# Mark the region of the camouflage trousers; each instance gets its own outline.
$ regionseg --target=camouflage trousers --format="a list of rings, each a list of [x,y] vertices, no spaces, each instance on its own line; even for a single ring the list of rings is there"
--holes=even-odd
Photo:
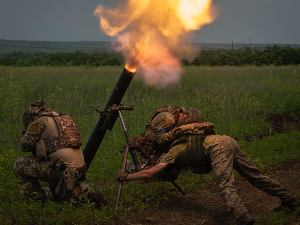
[[[236,141],[230,137],[221,135],[216,138],[213,144],[209,149],[208,153],[210,157],[213,171],[215,176],[219,193],[227,205],[231,213],[237,218],[248,211],[242,202],[241,198],[240,198],[234,185],[234,175],[233,168],[252,185],[270,195],[279,197],[283,201],[287,201],[293,199],[294,195],[288,190],[284,188],[281,184],[267,176],[264,175],[258,170],[247,156],[241,152],[240,148]]]
[[[20,181],[20,188],[23,193],[29,197],[34,200],[41,200],[45,198],[46,194],[39,182],[39,180],[42,181],[47,182],[54,199],[58,201],[64,200],[68,200],[72,198],[76,198],[79,194],[81,191],[77,184],[70,190],[66,190],[63,199],[57,195],[56,189],[63,176],[65,171],[67,167],[62,160],[58,159],[53,159],[45,161],[38,161],[35,157],[31,156],[26,156],[17,159],[14,164],[14,171],[16,175]],[[74,179],[74,183],[80,180],[85,174],[85,167],[82,171],[76,172]]]

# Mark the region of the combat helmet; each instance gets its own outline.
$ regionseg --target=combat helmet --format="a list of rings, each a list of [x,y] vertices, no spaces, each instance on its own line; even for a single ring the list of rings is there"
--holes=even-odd
[[[187,117],[187,121],[188,125],[190,123],[198,123],[202,122],[202,113],[198,110],[193,108],[189,108],[186,112]]]
[[[44,108],[44,104],[46,104],[42,101],[37,101],[39,102],[31,103],[31,104],[25,111],[23,115],[23,123],[26,130],[28,126],[28,125],[39,117],[45,109]]]

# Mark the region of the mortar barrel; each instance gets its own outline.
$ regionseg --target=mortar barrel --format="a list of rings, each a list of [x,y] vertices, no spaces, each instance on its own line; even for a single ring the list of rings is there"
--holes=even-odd
[[[117,118],[112,116],[109,118],[109,114],[103,113],[100,117],[86,144],[84,148],[83,153],[85,161],[87,168],[88,169],[95,155],[101,144],[106,132],[110,125],[114,123],[116,121],[111,121],[107,122],[106,119],[114,118],[117,119]],[[131,72],[124,68],[120,76],[104,109],[105,113],[113,104],[119,105],[121,102],[126,92],[135,73],[136,72]]]

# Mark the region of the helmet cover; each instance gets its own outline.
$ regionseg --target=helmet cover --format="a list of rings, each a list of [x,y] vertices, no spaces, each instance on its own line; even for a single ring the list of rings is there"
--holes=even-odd
[[[192,108],[191,108],[186,111],[187,117],[187,121],[188,125],[190,123],[198,123],[202,122],[202,115],[200,111],[196,109]]]
[[[45,109],[44,108],[44,102],[42,101],[38,101],[40,102],[31,103],[31,105],[27,108],[23,114],[23,123],[26,130],[29,125],[29,124],[38,118]]]

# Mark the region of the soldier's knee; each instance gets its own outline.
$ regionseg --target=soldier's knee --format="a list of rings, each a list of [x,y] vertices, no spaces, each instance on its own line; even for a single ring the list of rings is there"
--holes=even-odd
[[[22,158],[18,158],[15,162],[14,164],[14,168],[13,166],[15,174],[17,174],[21,172],[22,165],[23,159]]]
[[[26,156],[24,157],[19,158],[15,161],[14,166],[14,170],[15,174],[20,174],[25,173],[23,172],[28,169],[25,169],[31,167],[34,165],[34,159],[35,161],[34,157],[28,156]]]

